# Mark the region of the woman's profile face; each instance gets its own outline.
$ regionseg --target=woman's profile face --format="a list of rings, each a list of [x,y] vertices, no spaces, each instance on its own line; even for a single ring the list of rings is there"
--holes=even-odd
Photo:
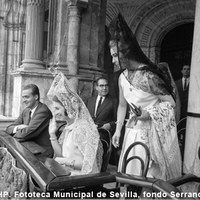
[[[119,53],[119,57],[118,55],[117,48],[116,46],[112,46],[110,49],[110,51],[112,58],[112,62],[114,65],[114,70],[115,72],[121,69],[126,69],[126,68],[128,69],[130,65],[130,63],[128,61],[120,51]],[[120,58],[120,63],[119,61]]]
[[[117,50],[116,46],[114,46],[110,48],[110,52],[112,57],[112,62],[114,65],[114,72],[118,71],[119,70],[120,70],[119,60],[118,57]]]
[[[65,108],[59,103],[55,101],[54,100],[52,105],[53,111],[54,116],[55,114],[56,120],[66,120]]]

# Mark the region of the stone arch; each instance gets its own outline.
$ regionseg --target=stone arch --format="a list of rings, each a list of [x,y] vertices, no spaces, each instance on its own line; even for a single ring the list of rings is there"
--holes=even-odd
[[[112,19],[116,16],[118,12],[122,13],[129,26],[133,32],[136,36],[141,47],[147,56],[154,62],[158,62],[160,57],[160,47],[162,40],[169,31],[178,26],[190,22],[194,22],[195,6],[196,0],[167,0],[163,1],[157,0],[148,0],[150,1],[142,0],[107,0],[107,4],[106,23],[108,25]]]
[[[140,45],[147,56],[154,62],[158,62],[160,58],[160,48],[162,40],[169,31],[178,26],[190,22],[194,22],[195,6],[195,1],[191,0],[187,0],[177,1],[169,0],[160,3],[156,0],[148,3],[148,5],[145,4],[143,9],[142,7],[137,15],[137,19],[141,20],[136,20],[132,22],[130,27],[135,33]]]
[[[135,15],[134,14],[140,5],[140,4],[142,0],[134,0],[134,2],[131,0],[107,0],[107,4],[106,19],[106,25],[108,26],[112,20],[112,19],[116,17],[119,12],[125,17],[126,21],[128,23],[129,27],[130,25],[133,20]]]

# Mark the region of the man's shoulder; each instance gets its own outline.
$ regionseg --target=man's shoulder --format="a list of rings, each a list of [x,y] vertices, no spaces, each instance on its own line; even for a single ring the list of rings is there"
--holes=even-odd
[[[38,110],[41,110],[49,112],[51,112],[47,105],[41,102],[39,102],[38,107],[37,111]]]
[[[39,102],[37,108],[37,110],[43,110],[50,111],[51,112],[47,105],[41,102]],[[25,108],[22,112],[22,114],[30,111],[30,108]]]
[[[182,78],[177,80],[176,79],[175,83],[178,84],[182,83]]]
[[[25,113],[30,111],[30,108],[24,108],[21,113],[23,115]]]
[[[107,95],[106,97],[109,101],[113,101],[112,102],[116,100],[116,99],[111,96],[112,95]]]
[[[88,96],[87,102],[91,101],[97,98],[97,95],[93,95],[89,97]]]

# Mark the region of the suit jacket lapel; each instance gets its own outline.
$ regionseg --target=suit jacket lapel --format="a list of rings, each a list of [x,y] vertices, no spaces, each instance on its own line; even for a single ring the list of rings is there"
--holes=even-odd
[[[182,78],[181,81],[182,90],[184,93],[184,86]]]
[[[35,111],[32,116],[32,120],[33,119],[38,110],[39,108],[40,110],[41,104],[42,106],[41,102],[39,102],[37,107]]]
[[[103,102],[99,108],[98,113],[96,113],[96,117],[104,110],[109,101],[109,98],[107,97],[106,96]]]
[[[29,116],[30,110],[28,108],[25,113],[24,120],[24,124],[28,125],[29,123]]]
[[[96,95],[91,102],[91,112],[94,117],[95,108],[97,97]]]

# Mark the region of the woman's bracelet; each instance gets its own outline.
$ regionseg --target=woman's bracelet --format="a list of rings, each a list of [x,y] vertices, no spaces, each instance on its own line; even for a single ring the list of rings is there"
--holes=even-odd
[[[58,139],[55,137],[50,137],[50,141],[56,141]]]
[[[123,126],[124,123],[120,121],[116,121],[115,124],[117,125],[118,124],[122,126]]]

